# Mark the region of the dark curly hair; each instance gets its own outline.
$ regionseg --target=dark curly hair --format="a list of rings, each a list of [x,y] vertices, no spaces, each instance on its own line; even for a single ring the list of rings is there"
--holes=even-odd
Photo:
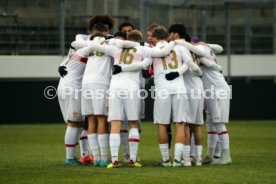
[[[92,17],[89,22],[89,30],[92,31],[93,26],[98,23],[105,24],[103,25],[108,25],[109,30],[111,30],[114,26],[115,23],[113,18],[111,16],[107,15],[96,15]]]
[[[178,33],[180,38],[184,38],[186,41],[190,42],[191,40],[191,38],[189,34],[187,33],[186,28],[183,24],[175,24],[171,25],[168,31],[170,32],[168,33]]]

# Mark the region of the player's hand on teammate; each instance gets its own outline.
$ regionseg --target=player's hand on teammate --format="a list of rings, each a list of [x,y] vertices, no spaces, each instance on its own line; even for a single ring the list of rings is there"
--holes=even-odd
[[[175,79],[176,78],[180,76],[178,72],[169,72],[171,73],[167,73],[165,76],[166,79],[170,81]]]
[[[117,65],[113,65],[112,68],[112,74],[115,75],[121,72],[122,72],[122,70],[121,66]]]
[[[66,70],[66,66],[59,66],[58,71],[61,77],[63,77],[67,75],[68,71]]]

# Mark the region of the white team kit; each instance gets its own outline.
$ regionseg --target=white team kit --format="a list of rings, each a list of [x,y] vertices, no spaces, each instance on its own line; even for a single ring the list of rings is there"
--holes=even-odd
[[[86,116],[91,114],[98,115],[108,115],[108,101],[107,96],[110,83],[111,75],[111,70],[113,63],[112,58],[104,54],[97,51],[93,51],[90,55],[87,63],[82,82],[82,114]]]
[[[81,113],[81,87],[82,79],[86,64],[87,60],[85,49],[79,49],[69,58],[65,59],[61,64],[61,66],[66,66],[66,70],[68,71],[68,74],[63,77],[60,78],[60,81],[58,87],[58,97],[60,106],[63,116],[65,122],[80,122],[84,119]]]
[[[201,68],[203,72],[202,80],[204,85],[205,91],[208,90],[212,91],[206,93],[205,101],[207,109],[206,114],[206,122],[221,123],[228,123],[229,119],[230,99],[230,88],[228,84],[226,82],[223,75],[219,72],[215,70],[209,68],[203,65]],[[201,46],[203,47],[205,52],[208,56],[208,60],[215,62],[216,62],[214,53],[212,51],[208,46]]]
[[[204,99],[203,94],[204,90],[203,83],[200,77],[195,75],[191,70],[189,67],[189,70],[183,75],[184,79],[187,89],[187,101],[188,105],[187,112],[187,123],[194,124],[202,125],[204,122],[203,117],[203,113]],[[198,65],[199,63],[198,58],[195,54],[191,53],[193,58],[193,62]]]
[[[126,115],[128,120],[140,120],[139,114],[140,108],[139,96],[140,82],[140,71],[133,72],[122,72],[118,74],[112,76],[110,87],[109,110],[109,121],[115,120],[119,120],[123,121]],[[140,62],[147,57],[151,57],[151,49],[146,47],[138,46],[134,48],[130,49],[122,49],[112,46],[105,46],[105,54],[114,57],[114,64],[121,66],[127,66],[131,64],[136,62]]]
[[[166,80],[165,75],[167,73],[175,71],[182,67],[183,63],[187,62],[192,60],[191,55],[187,49],[181,46],[177,45],[173,49],[170,55],[166,57],[162,58],[153,58],[154,80],[155,86],[156,98],[154,102],[154,124],[170,124],[171,116],[174,123],[175,122],[186,122],[187,118],[187,109],[185,96],[187,91],[184,80],[182,76],[180,76],[171,81]],[[156,47],[161,48],[168,44],[165,40],[157,43]]]

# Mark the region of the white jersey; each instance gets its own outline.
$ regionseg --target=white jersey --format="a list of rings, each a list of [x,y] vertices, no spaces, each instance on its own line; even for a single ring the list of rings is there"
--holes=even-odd
[[[81,88],[81,86],[83,75],[87,61],[87,57],[85,51],[84,53],[84,48],[80,48],[82,49],[78,49],[72,56],[73,57],[68,58],[62,62],[60,66],[66,66],[66,69],[68,73],[62,78],[61,76],[60,80],[60,84],[68,86],[72,86],[76,88]]]
[[[176,79],[169,81],[165,78],[165,74],[172,72],[177,72],[177,71],[183,64],[185,62],[192,60],[191,55],[188,49],[182,46],[178,45],[176,45],[169,56],[161,58],[154,58],[153,61],[154,79],[155,87],[156,91],[166,90],[169,94],[186,93],[186,89],[183,77],[181,76],[176,78]],[[168,44],[166,41],[162,41],[157,43],[156,47],[162,48]]]
[[[88,59],[88,61],[85,70],[82,83],[91,83],[107,85],[109,86],[111,77],[111,70],[113,63],[113,61],[111,57],[107,56],[104,54],[97,51],[93,51]]]
[[[224,76],[220,72],[211,69],[206,66],[202,65],[201,68],[203,72],[202,80],[204,85],[204,88],[211,88],[211,86],[213,86],[217,89],[229,89],[229,87],[225,80]],[[212,50],[208,46],[202,45],[201,46],[204,50],[204,52],[208,55],[207,59],[209,60],[217,63],[216,58],[216,56]]]
[[[131,64],[134,62],[141,62],[144,58],[151,57],[151,55],[152,49],[146,47],[140,46],[130,49],[123,49],[112,46],[107,46],[105,50],[106,55],[112,56],[114,59],[114,64],[117,65],[122,66],[126,66]],[[139,90],[140,88],[140,71],[136,71],[134,72],[122,72],[112,76],[112,77],[110,85],[110,90],[114,89],[133,90]]]
[[[186,85],[187,91],[187,93],[191,93],[193,92],[195,94],[199,94],[203,93],[204,90],[203,83],[200,77],[195,75],[190,68],[189,68],[187,72],[185,72],[183,76],[184,76],[184,80]],[[191,53],[192,59],[193,57],[193,62],[198,65],[199,65],[198,57],[193,53]]]

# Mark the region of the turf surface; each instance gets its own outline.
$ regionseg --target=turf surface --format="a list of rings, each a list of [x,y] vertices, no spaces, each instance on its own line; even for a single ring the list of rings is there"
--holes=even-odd
[[[143,168],[129,168],[125,166],[118,169],[113,169],[97,168],[90,166],[67,167],[62,164],[65,156],[64,141],[65,125],[62,123],[57,124],[13,125],[0,125],[0,184],[23,183],[46,184],[63,183],[110,183],[148,183],[152,184],[187,183],[202,183],[206,184],[225,183],[276,183],[276,121],[234,121],[229,124],[228,129],[230,133],[231,155],[232,155],[233,165],[229,166],[210,166],[183,168],[165,168],[153,167],[154,163],[158,162],[161,158],[157,142],[157,134],[156,127],[151,123],[144,123],[142,126],[143,130],[139,150],[139,156],[142,160]],[[205,138],[204,153],[206,152],[206,132],[203,138]]]

